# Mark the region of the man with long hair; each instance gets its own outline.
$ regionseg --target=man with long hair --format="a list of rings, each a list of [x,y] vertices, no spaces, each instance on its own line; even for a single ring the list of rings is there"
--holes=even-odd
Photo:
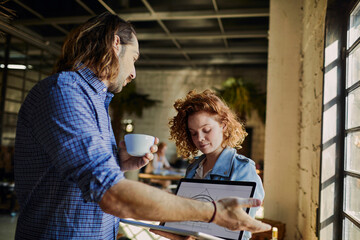
[[[182,198],[138,182],[125,179],[124,172],[141,168],[153,159],[153,154],[157,149],[156,145],[152,146],[151,151],[143,157],[132,157],[127,153],[125,143],[121,142],[119,148],[116,144],[108,112],[108,107],[114,93],[120,92],[136,75],[134,63],[139,58],[139,47],[135,31],[131,24],[110,13],[104,13],[87,21],[72,32],[65,41],[60,58],[57,63],[53,75],[41,81],[30,91],[19,112],[15,148],[15,181],[16,191],[20,205],[20,212],[16,232],[16,239],[115,239],[117,234],[119,218],[129,218],[159,221],[210,221],[233,230],[266,231],[270,226],[252,219],[241,209],[245,207],[259,206],[260,201],[255,199],[226,198],[212,203],[208,203]]]

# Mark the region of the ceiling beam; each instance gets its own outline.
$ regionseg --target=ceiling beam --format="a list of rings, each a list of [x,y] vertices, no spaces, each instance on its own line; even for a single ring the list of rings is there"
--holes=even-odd
[[[231,33],[229,32],[225,34],[213,33],[173,33],[172,36],[176,39],[181,40],[202,39],[200,40],[207,39],[219,39],[228,38],[226,39],[235,38],[267,38],[268,34],[267,30],[262,30],[264,31],[244,31]],[[170,39],[166,34],[160,33],[138,33],[137,36],[139,40],[168,40]]]
[[[239,39],[250,38],[267,38],[268,34],[267,30],[262,30],[258,31],[250,31],[232,32],[228,32],[225,34],[219,34],[218,32],[214,33],[174,33],[170,35],[178,40],[190,40],[195,39],[193,40],[214,39],[224,39],[222,38],[230,39],[241,38]],[[138,40],[171,40],[171,37],[164,33],[137,33]],[[54,42],[62,42],[65,40],[65,36],[63,37],[51,37],[45,38],[48,40]]]
[[[266,46],[244,46],[242,47],[220,48],[183,48],[182,50],[188,54],[211,54],[232,53],[267,53],[268,51],[268,47]],[[143,54],[154,54],[165,55],[182,54],[182,52],[176,49],[172,48],[141,48],[141,45],[140,48],[140,53]]]
[[[83,0],[76,0],[77,3],[81,6],[88,12],[92,15],[90,16],[95,16],[96,14],[93,10],[88,7],[84,2],[81,1]]]
[[[180,66],[201,65],[228,65],[249,64],[266,64],[268,59],[264,58],[253,58],[255,59],[243,58],[230,59],[222,58],[215,58],[215,59],[193,60],[179,60],[169,59],[153,60],[155,59],[147,60],[142,60],[140,59],[136,64],[136,65],[141,66],[161,65],[168,66]]]
[[[50,42],[34,36],[30,34],[29,34],[22,30],[10,25],[11,24],[5,23],[7,22],[0,21],[0,30],[1,30],[11,35],[19,38],[30,44],[38,47],[55,55],[59,55],[61,51],[61,48],[55,44],[51,44]]]
[[[238,57],[232,59],[224,58],[202,59],[195,60],[175,59],[150,59],[146,60],[144,59],[140,59],[136,62],[136,66],[142,66],[146,65],[147,66],[158,65],[175,66],[179,65],[180,66],[206,65],[225,65],[248,64],[266,64],[268,59],[259,57],[255,58],[245,57]],[[52,59],[48,59],[47,58],[45,62],[44,59],[29,59],[27,65],[36,65],[43,64],[53,66],[53,63],[48,61],[47,60],[54,60]],[[12,59],[12,63],[21,63],[21,59]]]
[[[259,45],[260,46],[245,46],[225,48],[183,48],[182,50],[188,54],[211,54],[234,53],[268,53],[268,47]],[[140,51],[141,55],[146,54],[171,55],[182,54],[182,51],[174,48],[141,48],[140,46]],[[27,53],[28,56],[41,56],[41,49],[29,49]],[[14,56],[20,56],[25,57],[25,53],[15,53],[15,52],[11,54]],[[14,39],[13,43],[19,42]],[[0,49],[0,55],[2,52]]]
[[[18,29],[4,22],[0,22],[0,29],[25,41],[31,44],[39,47],[56,55],[59,55],[61,50],[60,46],[52,44],[51,45],[49,41],[43,40],[39,37],[36,37],[32,35],[27,33],[21,29]],[[222,48],[187,48],[181,50],[189,54],[207,54],[226,53],[230,52],[235,53],[267,53],[267,46],[241,46],[239,47],[232,47],[228,49]],[[254,32],[250,32],[239,34],[227,34],[223,36],[218,34],[208,35],[204,35],[198,36],[190,34],[174,34],[176,39],[213,39],[226,37],[227,38],[237,38],[267,36],[266,31],[256,33]],[[157,48],[140,48],[142,54],[182,54],[184,53],[177,49]],[[169,37],[165,34],[139,34],[139,40],[157,40],[166,39]],[[64,39],[62,38],[52,39],[47,40],[56,41],[54,40],[61,41]],[[16,42],[16,39],[13,40]]]
[[[31,13],[36,16],[42,21],[44,21],[45,18],[39,13],[23,3],[18,0],[12,0],[15,2],[23,8],[30,12]],[[53,27],[62,32],[65,34],[68,34],[68,31],[57,24],[56,23],[48,22],[46,23],[48,24],[50,23]]]
[[[225,33],[225,32],[221,18],[217,18],[218,24],[222,35],[226,34]],[[217,14],[219,10],[217,4],[216,0],[212,0],[213,5],[214,9],[214,10]],[[223,38],[224,44],[227,49],[229,46],[228,42],[226,38]]]
[[[218,12],[203,10],[205,11],[189,11],[167,12],[156,12],[156,15],[149,13],[117,13],[122,18],[133,22],[138,21],[148,21],[167,20],[179,20],[202,19],[208,19],[231,18],[241,18],[264,17],[269,17],[269,9],[265,8],[259,9],[244,9],[222,10],[216,11]],[[17,20],[12,21],[14,24],[31,25],[44,25],[50,22],[56,24],[80,24],[86,22],[89,18],[89,16],[76,16],[70,17],[49,18],[45,18],[42,20],[37,19]]]
[[[184,57],[188,60],[190,60],[190,57],[185,52],[181,50],[182,48],[180,44],[178,42],[173,36],[170,31],[159,17],[157,17],[156,21],[157,21],[161,28],[163,29],[167,36],[181,52]],[[147,0],[142,0],[143,3],[148,10],[153,16],[157,16],[157,14],[148,2]]]
[[[98,0],[99,3],[106,9],[111,13],[114,14],[116,14],[114,10],[102,0]]]

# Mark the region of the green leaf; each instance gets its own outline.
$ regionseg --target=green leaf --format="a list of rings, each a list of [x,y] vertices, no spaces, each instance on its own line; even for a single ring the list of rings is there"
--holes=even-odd
[[[222,88],[219,89],[215,88],[214,89],[219,96],[228,104],[230,108],[234,110],[242,120],[246,120],[247,117],[251,117],[251,111],[256,110],[264,123],[265,123],[266,109],[266,93],[261,93],[258,89],[253,83],[245,81],[241,78],[230,77],[222,83]]]

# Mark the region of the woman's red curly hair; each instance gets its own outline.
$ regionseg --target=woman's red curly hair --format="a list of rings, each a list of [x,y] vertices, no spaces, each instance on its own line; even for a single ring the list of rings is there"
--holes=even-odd
[[[186,158],[197,156],[198,150],[192,141],[190,132],[188,128],[188,117],[197,112],[204,111],[215,116],[215,119],[221,124],[225,124],[226,126],[224,133],[222,145],[224,147],[230,147],[241,148],[241,145],[247,135],[243,124],[239,122],[235,113],[211,90],[208,89],[200,93],[195,90],[190,91],[185,98],[176,100],[174,106],[178,114],[169,121],[170,133],[170,140],[174,140],[177,148],[178,154],[183,157]]]

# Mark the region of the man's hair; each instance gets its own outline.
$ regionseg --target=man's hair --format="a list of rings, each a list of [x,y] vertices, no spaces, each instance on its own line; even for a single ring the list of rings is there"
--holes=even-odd
[[[241,148],[241,145],[247,135],[243,124],[238,121],[235,113],[211,90],[208,89],[198,94],[195,90],[190,91],[184,99],[179,99],[175,101],[174,107],[178,113],[169,121],[170,131],[170,139],[174,140],[177,148],[178,154],[185,158],[196,156],[198,151],[192,140],[188,125],[188,117],[193,114],[202,111],[209,113],[221,124],[225,124],[226,126],[224,133],[222,145],[224,147],[228,146],[231,147]]]
[[[125,21],[116,15],[107,12],[92,18],[72,31],[68,36],[64,43],[61,54],[54,69],[55,73],[63,71],[75,71],[84,67],[89,67],[99,79],[113,79],[117,77],[120,68],[119,64],[118,57],[113,49],[115,34],[119,36],[123,51],[125,45],[134,41],[133,37],[136,33],[133,27],[129,22]]]

